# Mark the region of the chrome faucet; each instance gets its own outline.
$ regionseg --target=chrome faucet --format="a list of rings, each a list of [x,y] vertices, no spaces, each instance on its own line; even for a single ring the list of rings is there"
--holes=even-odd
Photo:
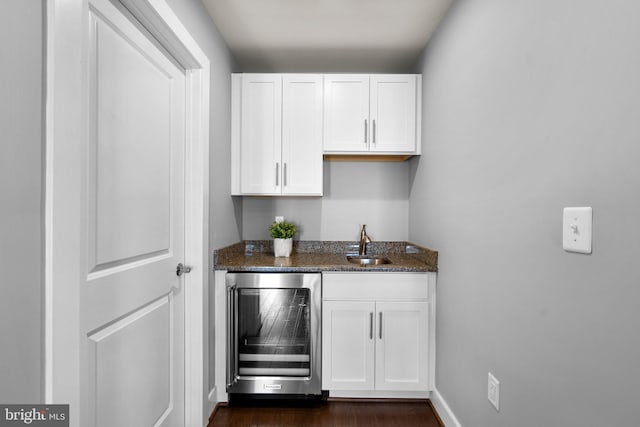
[[[370,238],[367,234],[365,229],[366,225],[363,225],[362,228],[360,235],[359,250],[359,256],[363,256],[366,255],[367,243],[371,242]]]

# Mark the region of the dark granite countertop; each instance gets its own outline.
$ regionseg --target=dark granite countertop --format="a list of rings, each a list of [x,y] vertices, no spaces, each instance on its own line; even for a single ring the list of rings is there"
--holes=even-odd
[[[254,272],[302,272],[347,271],[408,272],[437,272],[438,252],[409,242],[370,242],[367,247],[367,254],[373,256],[383,256],[391,260],[390,264],[362,266],[348,262],[347,255],[358,254],[358,242],[352,241],[294,241],[292,255],[288,257],[273,257],[272,240],[263,241],[244,241],[214,251],[214,270],[220,270]]]

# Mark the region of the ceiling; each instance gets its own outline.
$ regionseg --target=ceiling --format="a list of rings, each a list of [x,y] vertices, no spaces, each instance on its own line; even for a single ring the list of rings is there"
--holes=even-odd
[[[202,0],[213,20],[238,62],[238,72],[410,72],[418,56],[444,16],[453,0]]]

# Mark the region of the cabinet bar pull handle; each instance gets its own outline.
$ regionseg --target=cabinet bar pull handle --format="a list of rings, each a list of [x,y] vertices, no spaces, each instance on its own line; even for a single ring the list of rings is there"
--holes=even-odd
[[[376,123],[375,118],[372,122],[373,129],[372,130],[372,141],[375,145],[376,141]]]
[[[365,119],[364,122],[364,143],[366,144],[368,140],[368,130],[367,119]]]
[[[283,163],[283,185],[286,186],[287,186],[287,162]]]
[[[381,311],[379,314],[379,339],[382,339],[382,330],[383,314]]]
[[[279,162],[276,162],[275,177],[275,185],[278,186],[279,184]]]
[[[374,313],[372,312],[370,312],[370,340],[373,340],[373,321]]]

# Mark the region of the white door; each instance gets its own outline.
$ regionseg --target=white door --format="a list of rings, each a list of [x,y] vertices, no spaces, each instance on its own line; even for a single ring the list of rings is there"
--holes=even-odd
[[[107,0],[91,0],[89,16],[89,133],[86,164],[86,191],[82,200],[86,223],[81,225],[86,231],[81,242],[86,250],[83,260],[83,283],[80,294],[81,362],[84,367],[81,377],[89,424],[101,427],[126,426],[184,426],[184,280],[176,275],[176,265],[184,260],[185,74],[156,45]]]
[[[370,83],[370,104],[371,138],[370,151],[375,152],[416,152],[416,103],[417,79],[416,75],[372,75]]]
[[[281,121],[282,107],[282,77],[278,74],[242,74],[241,115],[241,147],[240,151],[241,165],[241,193],[246,194],[280,194],[282,186],[281,137],[282,125]]]
[[[428,302],[376,302],[377,311],[376,364],[376,390],[428,391],[428,374],[429,370],[428,355]]]
[[[322,340],[322,365],[323,369],[322,388],[329,390],[374,390],[374,373],[375,327],[374,323],[375,303],[366,301],[323,301]]]
[[[324,86],[324,152],[360,152],[369,150],[370,133],[369,112],[369,75],[348,74],[344,75],[337,74],[335,75],[325,75]]]
[[[282,194],[313,195],[322,195],[323,189],[322,130],[323,88],[322,84],[323,80],[322,75],[310,74],[284,74],[283,79],[282,124]]]

